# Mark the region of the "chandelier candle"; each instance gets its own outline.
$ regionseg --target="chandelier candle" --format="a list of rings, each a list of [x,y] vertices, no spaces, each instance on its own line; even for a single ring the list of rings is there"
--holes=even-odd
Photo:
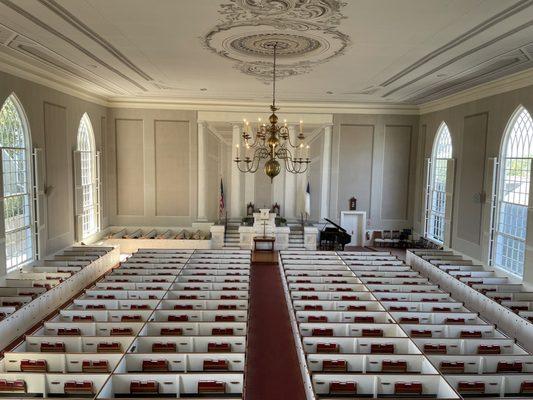
[[[269,45],[273,50],[273,99],[270,108],[272,114],[268,117],[269,125],[262,123],[260,117],[258,121],[255,136],[252,142],[251,125],[245,119],[243,131],[241,136],[245,147],[245,158],[240,157],[239,145],[236,145],[236,156],[234,160],[240,172],[256,173],[264,159],[264,172],[271,180],[280,173],[283,164],[286,171],[290,173],[297,174],[306,172],[310,163],[309,156],[309,146],[305,144],[305,136],[303,132],[303,121],[300,121],[300,127],[296,142],[292,143],[286,119],[283,125],[278,125],[278,118],[275,113],[280,108],[276,107],[275,93],[276,85],[276,57],[277,41]]]

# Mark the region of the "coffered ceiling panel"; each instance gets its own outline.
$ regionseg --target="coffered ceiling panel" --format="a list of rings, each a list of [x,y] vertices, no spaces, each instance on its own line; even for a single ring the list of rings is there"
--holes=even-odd
[[[232,101],[268,102],[270,97],[272,43],[279,43],[279,101],[284,102],[365,102],[417,104],[436,99],[484,82],[533,67],[533,0],[156,0],[0,0],[0,61],[17,63],[43,76],[110,99],[167,99],[199,101]]]

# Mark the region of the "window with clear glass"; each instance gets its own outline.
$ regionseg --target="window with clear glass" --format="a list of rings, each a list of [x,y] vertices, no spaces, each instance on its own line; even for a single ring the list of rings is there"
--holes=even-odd
[[[78,133],[78,148],[81,158],[81,171],[82,201],[83,206],[82,217],[82,238],[85,238],[96,233],[98,229],[98,219],[97,206],[98,208],[96,169],[96,156],[93,129],[88,115],[84,114],[80,122]]]
[[[523,276],[527,228],[527,213],[529,201],[531,162],[533,155],[533,122],[531,116],[525,108],[521,107],[513,116],[508,126],[502,147],[500,159],[498,196],[497,205],[497,216],[495,220],[495,241],[493,251],[493,263],[498,267],[518,276]]]
[[[28,138],[27,126],[22,109],[15,96],[11,95],[5,102],[0,111],[0,147],[2,154],[2,171],[4,202],[4,219],[6,263],[6,271],[10,272],[34,259],[34,250],[32,224],[30,152],[30,146]]]
[[[452,156],[452,145],[450,133],[447,125],[443,123],[439,129],[436,137],[431,159],[429,180],[430,178],[429,193],[427,206],[426,237],[440,243],[444,243],[445,227],[446,195],[447,173],[448,161]]]

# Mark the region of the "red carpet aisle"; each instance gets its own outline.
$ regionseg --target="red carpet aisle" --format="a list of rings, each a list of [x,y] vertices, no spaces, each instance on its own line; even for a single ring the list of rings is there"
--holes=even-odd
[[[245,400],[305,400],[305,394],[288,311],[278,266],[267,264],[253,266],[251,273],[251,290],[247,358],[247,366],[245,374]]]

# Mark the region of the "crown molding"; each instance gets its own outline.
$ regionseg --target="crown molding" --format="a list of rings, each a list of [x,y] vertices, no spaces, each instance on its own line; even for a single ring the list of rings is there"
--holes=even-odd
[[[62,78],[58,75],[50,74],[49,76],[41,69],[2,52],[0,62],[0,71],[7,73],[16,77],[24,79],[34,83],[39,84],[68,95],[106,107],[110,107],[106,98],[89,91],[82,89],[68,80]]]
[[[429,102],[423,103],[419,106],[419,114],[425,114],[449,108],[470,102],[518,89],[533,85],[533,67],[517,73],[488,82],[479,85]]]
[[[227,100],[200,100],[196,98],[144,98],[140,97],[136,98],[119,98],[109,98],[109,106],[113,108],[129,108],[170,109],[205,111],[233,112],[246,113],[261,113],[263,116],[269,105],[265,102],[257,102],[245,100],[241,101]],[[415,105],[392,103],[359,103],[337,102],[297,102],[287,101],[277,103],[283,113],[292,114],[333,114],[337,113],[348,114],[392,114],[415,115],[419,114],[419,107]]]
[[[48,73],[43,69],[4,53],[0,62],[0,71],[47,87],[65,94],[109,108],[153,109],[174,110],[187,110],[211,113],[238,113],[239,117],[234,120],[239,122],[244,114],[264,116],[269,105],[264,102],[241,100],[203,100],[196,98],[177,98],[116,97],[97,94],[55,74]],[[361,114],[420,115],[438,111],[532,85],[533,79],[533,67],[529,69],[449,95],[439,99],[417,105],[396,103],[363,102],[359,103],[341,102],[282,102],[278,104],[282,111],[278,113],[296,116],[303,116],[307,119],[311,116],[318,121],[323,122],[324,115],[340,114]]]

